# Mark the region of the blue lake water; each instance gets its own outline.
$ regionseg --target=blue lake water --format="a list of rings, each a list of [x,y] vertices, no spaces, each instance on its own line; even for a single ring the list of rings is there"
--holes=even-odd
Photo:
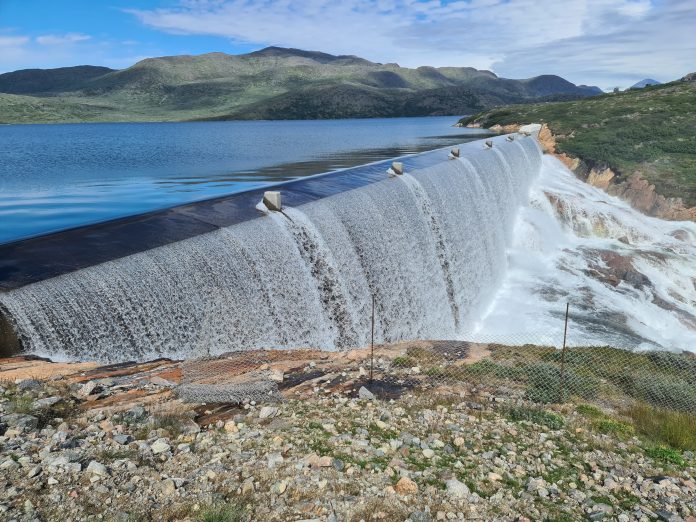
[[[0,243],[237,192],[267,184],[445,146],[481,136],[480,131],[454,127],[456,117],[409,118],[356,120],[84,124],[0,126]]]

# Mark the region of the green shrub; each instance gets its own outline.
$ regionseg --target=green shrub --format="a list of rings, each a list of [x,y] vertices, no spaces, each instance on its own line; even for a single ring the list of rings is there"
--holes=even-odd
[[[596,421],[593,426],[596,430],[602,433],[623,437],[631,437],[634,433],[634,428],[629,424],[607,418],[604,418]]]
[[[413,367],[417,365],[414,360],[407,356],[396,356],[392,361],[392,365],[395,367],[405,368],[409,368]]]
[[[576,407],[576,411],[581,414],[586,416],[595,418],[604,416],[604,412],[599,408],[593,405],[587,404],[581,404]]]
[[[681,466],[685,465],[685,461],[680,452],[672,448],[661,446],[646,448],[645,453],[653,459],[671,463]]]
[[[626,394],[655,406],[690,413],[696,413],[696,386],[682,379],[672,376],[642,373],[637,375],[624,374],[617,377],[616,381]]]
[[[528,386],[525,397],[535,402],[548,403],[558,402],[572,396],[576,396],[586,399],[592,399],[596,397],[599,387],[599,381],[592,377],[582,375],[569,368],[565,368],[563,392],[563,397],[561,397],[561,372],[559,367],[548,363],[540,363],[527,366],[526,371],[528,378]]]
[[[487,359],[485,359],[469,365],[462,367],[462,372],[465,376],[478,377],[493,377],[503,379],[509,379],[517,381],[524,379],[525,375],[524,369],[520,367],[507,366],[502,364],[497,363]]]
[[[516,406],[518,407],[507,408],[504,412],[509,419],[516,422],[523,421],[528,421],[536,424],[545,426],[553,430],[561,429],[564,425],[564,420],[560,415],[538,408],[534,408],[522,406]]]

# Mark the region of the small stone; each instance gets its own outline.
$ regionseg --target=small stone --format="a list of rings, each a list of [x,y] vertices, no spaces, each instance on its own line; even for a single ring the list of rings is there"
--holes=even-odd
[[[279,383],[283,381],[284,377],[284,373],[280,370],[276,369],[271,369],[268,377],[271,381]]]
[[[422,450],[423,456],[428,459],[432,459],[433,458],[435,454],[433,450],[428,448]]]
[[[445,483],[448,494],[456,498],[468,498],[470,494],[469,488],[463,483],[455,478],[453,478],[446,481]]]
[[[41,409],[48,408],[56,404],[62,400],[62,398],[55,396],[45,398],[36,400],[33,404],[33,409]]]
[[[42,383],[35,379],[24,379],[19,382],[17,386],[20,391],[25,391],[36,390],[42,387]]]
[[[49,477],[47,481],[48,485],[56,485],[60,482],[58,480],[53,477]]]
[[[407,495],[416,494],[418,491],[418,485],[412,480],[404,475],[397,483],[394,488],[396,492],[403,495]]]
[[[77,394],[83,397],[86,397],[92,394],[99,386],[98,382],[92,380],[85,383],[80,387]]]
[[[150,448],[154,454],[160,454],[168,451],[172,448],[168,443],[167,439],[161,438],[155,441],[150,447]]]
[[[267,457],[267,465],[268,469],[272,469],[279,465],[283,463],[284,459],[282,455],[279,453],[270,453]]]
[[[358,395],[360,399],[372,400],[376,399],[373,393],[369,391],[366,387],[362,386],[359,390]]]
[[[274,417],[278,414],[278,408],[269,406],[265,406],[260,410],[259,417],[260,419],[264,419]]]
[[[238,433],[239,429],[236,424],[234,420],[233,420],[226,422],[224,425],[224,430],[228,433]]]
[[[287,489],[288,483],[285,479],[274,484],[271,489],[272,492],[278,495],[282,495]]]
[[[166,495],[170,495],[176,492],[177,486],[173,479],[165,479],[161,484],[161,488],[162,492]]]
[[[465,440],[461,437],[456,437],[453,442],[455,446],[459,448],[465,444]]]
[[[40,466],[33,466],[35,467],[31,468],[27,474],[27,478],[32,478],[38,476],[42,471],[42,467]]]
[[[105,477],[108,476],[108,471],[106,467],[102,464],[98,462],[93,460],[88,465],[86,471],[90,472],[94,475],[101,477]]]
[[[133,439],[130,435],[122,434],[118,434],[113,437],[113,440],[117,443],[121,445],[126,445],[130,443]]]
[[[488,474],[488,479],[493,482],[496,482],[502,480],[503,477],[499,474],[497,473],[491,472],[489,473]]]

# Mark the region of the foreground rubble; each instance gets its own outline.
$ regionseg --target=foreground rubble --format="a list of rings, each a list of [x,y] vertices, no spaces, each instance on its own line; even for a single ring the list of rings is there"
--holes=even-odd
[[[598,429],[596,407],[574,404],[543,408],[525,400],[521,391],[511,387],[463,383],[457,386],[392,386],[388,383],[365,381],[365,366],[359,358],[346,357],[333,373],[317,372],[316,364],[298,357],[283,366],[285,374],[282,402],[202,405],[182,403],[171,389],[181,380],[179,363],[163,361],[131,366],[61,368],[63,375],[44,370],[47,363],[17,359],[0,366],[0,370],[10,368],[0,390],[0,520],[315,520],[319,521],[536,520],[696,520],[696,463],[692,452],[659,452],[626,429]],[[33,366],[41,380],[17,372],[17,368]]]

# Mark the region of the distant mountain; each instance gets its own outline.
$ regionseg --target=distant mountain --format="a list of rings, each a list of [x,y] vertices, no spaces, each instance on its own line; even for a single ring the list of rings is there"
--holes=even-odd
[[[505,104],[587,97],[601,92],[597,87],[577,86],[557,76],[547,75],[521,80],[499,78],[494,73],[467,67],[433,67],[405,68],[393,63],[383,64],[350,55],[333,55],[321,52],[275,47],[240,55],[213,53],[195,56],[173,56],[145,59],[126,69],[114,70],[102,67],[83,66],[48,70],[24,70],[0,75],[0,103],[0,122],[117,121],[162,121],[224,119],[310,119],[352,117],[383,117],[429,115],[462,115]]]
[[[638,89],[653,85],[659,85],[662,83],[658,81],[653,79],[644,79],[629,87],[632,89]]]
[[[54,92],[68,91],[79,89],[85,82],[115,71],[111,68],[85,65],[80,66],[50,69],[30,69],[20,70],[0,75],[0,92],[12,94],[30,94]]]

